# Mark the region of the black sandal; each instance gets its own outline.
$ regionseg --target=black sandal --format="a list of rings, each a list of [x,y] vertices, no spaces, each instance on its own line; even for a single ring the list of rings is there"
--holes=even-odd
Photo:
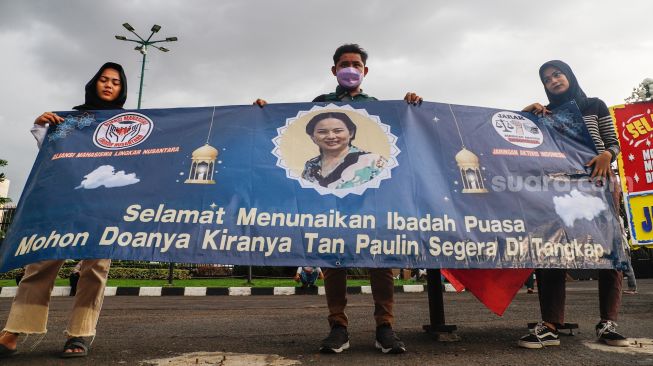
[[[66,342],[64,346],[63,352],[61,354],[61,358],[67,358],[86,357],[88,354],[89,347],[86,343],[85,339],[81,337],[72,337],[74,338],[69,338]],[[81,348],[82,352],[66,352],[66,350],[72,350],[70,351],[80,350]]]
[[[17,349],[9,349],[9,348],[2,344],[0,344],[0,358],[8,357],[16,353],[17,351]]]

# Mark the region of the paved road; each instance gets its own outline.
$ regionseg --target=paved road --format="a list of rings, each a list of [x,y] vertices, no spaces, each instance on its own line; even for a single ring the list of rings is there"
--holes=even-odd
[[[567,320],[580,323],[580,331],[575,337],[562,337],[562,346],[538,350],[518,349],[516,340],[525,333],[526,322],[537,320],[539,314],[537,296],[520,293],[502,318],[491,313],[468,293],[445,293],[448,322],[456,324],[461,341],[453,343],[436,342],[421,331],[421,327],[428,320],[426,294],[396,294],[397,331],[410,349],[405,355],[382,355],[373,348],[374,328],[372,314],[373,308],[371,295],[352,295],[349,299],[348,313],[351,319],[352,348],[341,355],[323,355],[316,352],[319,342],[327,333],[325,298],[320,296],[180,297],[107,297],[91,355],[87,359],[63,360],[55,358],[62,345],[67,312],[72,303],[70,298],[53,298],[48,334],[34,351],[27,351],[35,338],[30,338],[22,346],[23,352],[10,359],[0,360],[0,365],[121,365],[158,364],[147,360],[175,357],[192,352],[212,352],[188,356],[192,364],[253,364],[258,360],[263,364],[286,365],[293,364],[348,365],[517,365],[653,365],[653,344],[624,349],[624,353],[609,352],[594,341],[593,327],[598,319],[597,281],[582,281],[568,283]],[[628,337],[653,339],[653,280],[641,280],[639,295],[624,295],[620,328]],[[10,299],[0,299],[0,320],[5,321],[10,304]],[[247,357],[231,353],[264,355]]]

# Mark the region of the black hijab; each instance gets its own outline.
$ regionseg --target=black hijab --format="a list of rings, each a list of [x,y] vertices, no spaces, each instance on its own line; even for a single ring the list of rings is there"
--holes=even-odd
[[[569,83],[569,87],[567,91],[562,94],[556,95],[549,92],[545,87],[545,91],[549,101],[548,109],[553,109],[569,101],[574,100],[577,104],[580,110],[583,111],[588,104],[588,98],[579,85],[577,80],[571,68],[565,62],[558,60],[551,60],[542,65],[539,70],[539,75],[542,82],[544,85],[543,73],[546,68],[551,67],[558,69],[565,75]]]
[[[91,80],[85,85],[85,103],[72,108],[76,110],[95,110],[118,109],[122,109],[127,97],[127,78],[121,65],[113,62],[106,62],[99,70]],[[108,68],[115,69],[119,73],[121,81],[121,89],[119,95],[115,100],[110,102],[100,99],[97,93],[97,83],[103,71]]]

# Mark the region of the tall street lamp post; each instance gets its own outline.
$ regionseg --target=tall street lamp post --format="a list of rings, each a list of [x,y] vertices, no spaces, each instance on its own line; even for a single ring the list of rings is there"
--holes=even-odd
[[[134,48],[142,54],[142,63],[140,84],[138,102],[138,109],[141,109],[141,101],[142,95],[145,65],[148,47],[151,46],[163,52],[168,52],[169,49],[159,46],[154,45],[163,42],[170,42],[177,41],[178,37],[169,37],[159,40],[151,40],[154,34],[158,32],[162,27],[156,24],[152,26],[150,35],[146,40],[136,33],[134,28],[128,23],[124,23],[123,27],[136,36],[139,40],[129,39],[124,36],[115,35],[116,40],[134,42],[139,45]]]

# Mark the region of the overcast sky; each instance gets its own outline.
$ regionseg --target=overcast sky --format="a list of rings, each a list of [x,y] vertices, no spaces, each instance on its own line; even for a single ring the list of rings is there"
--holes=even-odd
[[[143,101],[144,108],[249,104],[259,96],[272,103],[308,101],[319,94],[332,91],[337,84],[330,72],[333,50],[342,43],[358,43],[368,50],[370,71],[362,86],[366,92],[383,100],[401,99],[406,91],[414,91],[429,101],[518,110],[535,101],[547,101],[536,71],[548,59],[562,59],[570,64],[587,95],[601,97],[609,106],[619,104],[644,77],[653,77],[653,0],[615,2],[598,0],[500,1],[328,1],[288,0],[181,1],[0,0],[0,63],[3,71],[0,80],[0,158],[10,161],[3,171],[11,181],[10,197],[17,202],[38,150],[29,130],[34,119],[44,111],[65,110],[83,102],[85,84],[105,61],[115,61],[124,65],[130,85],[126,108],[137,107],[141,55],[128,43],[115,40],[114,35],[130,35],[120,24],[128,22],[145,37],[154,23],[162,25],[159,37],[177,36],[179,41],[165,45],[171,52],[149,51]]]

